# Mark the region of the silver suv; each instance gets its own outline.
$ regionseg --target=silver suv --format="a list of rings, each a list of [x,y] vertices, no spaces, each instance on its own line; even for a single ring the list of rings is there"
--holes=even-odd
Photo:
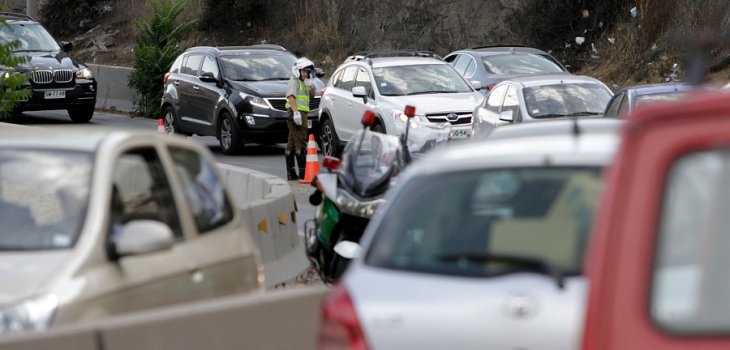
[[[367,109],[375,112],[377,120],[372,130],[393,135],[401,135],[407,119],[403,113],[405,105],[416,106],[417,119],[413,122],[420,125],[443,124],[449,123],[451,127],[450,138],[467,138],[470,134],[473,109],[483,100],[483,95],[474,89],[480,84],[467,82],[453,67],[432,53],[424,51],[382,51],[356,54],[350,57],[334,72],[322,96],[319,115],[321,148],[325,155],[338,155],[341,148],[361,127],[360,118]]]

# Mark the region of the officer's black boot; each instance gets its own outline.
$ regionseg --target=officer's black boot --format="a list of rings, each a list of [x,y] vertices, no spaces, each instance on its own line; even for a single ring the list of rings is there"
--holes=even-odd
[[[295,155],[288,151],[285,154],[287,173],[287,180],[297,180],[298,178],[296,171],[295,162]]]
[[[296,155],[297,161],[299,168],[299,179],[304,179],[305,175],[306,163],[306,149],[301,149]]]

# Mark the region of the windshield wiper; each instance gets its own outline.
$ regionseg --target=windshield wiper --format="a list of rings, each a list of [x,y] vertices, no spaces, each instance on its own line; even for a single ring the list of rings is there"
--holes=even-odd
[[[459,253],[452,253],[435,256],[437,259],[443,261],[458,261],[463,259],[481,262],[496,262],[514,265],[526,268],[537,272],[541,272],[553,278],[559,289],[563,289],[565,283],[563,273],[553,265],[541,259],[507,255],[492,254],[483,252],[461,252]]]
[[[409,93],[406,95],[414,95],[427,94],[446,93],[455,93],[455,91],[440,91],[433,90],[429,91],[422,91]]]
[[[537,115],[533,117],[537,118],[542,118],[563,117],[583,116],[598,115],[603,114],[598,112],[580,111],[582,112],[577,112],[565,114],[559,114],[555,113],[551,114]]]
[[[600,112],[581,111],[580,112],[576,112],[569,114],[565,115],[568,116],[584,116],[597,115],[604,114]]]
[[[12,52],[51,52],[55,50],[41,49],[27,49],[25,50],[15,50]]]
[[[284,80],[288,80],[291,78],[285,77],[271,77],[273,78],[268,78],[260,80],[261,81],[267,81]]]

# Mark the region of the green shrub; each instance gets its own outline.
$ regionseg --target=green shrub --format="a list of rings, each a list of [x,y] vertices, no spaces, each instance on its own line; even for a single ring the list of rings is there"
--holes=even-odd
[[[28,73],[19,73],[11,68],[0,69],[0,119],[4,118],[10,115],[16,103],[20,100],[28,98],[31,94],[31,90],[23,87],[28,81]],[[0,67],[15,67],[28,61],[27,56],[16,56],[12,52],[20,46],[20,42],[16,40],[8,42],[0,42]],[[7,26],[6,20],[0,20],[0,26]],[[1,5],[0,10],[5,10]]]
[[[55,36],[66,37],[81,34],[103,22],[101,21],[110,15],[118,3],[118,0],[48,0],[39,8],[39,15],[45,27]]]
[[[183,50],[178,44],[182,41],[198,20],[177,20],[188,2],[187,0],[152,0],[151,5],[153,17],[148,21],[141,21],[136,23],[138,34],[137,43],[134,53],[134,70],[130,76],[129,86],[134,88],[141,97],[137,107],[140,113],[145,116],[152,117],[159,111],[160,103],[163,92],[163,76],[170,68],[175,59]]]

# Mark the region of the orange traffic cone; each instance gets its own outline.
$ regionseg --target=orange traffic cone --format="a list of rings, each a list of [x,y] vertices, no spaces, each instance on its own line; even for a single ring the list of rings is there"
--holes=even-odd
[[[164,120],[161,118],[158,119],[157,132],[160,133],[166,133],[165,127],[164,124]]]
[[[317,153],[317,146],[313,134],[309,134],[309,138],[307,146],[306,162],[306,166],[304,179],[298,181],[302,184],[310,184],[314,179],[315,175],[317,175],[319,171],[319,165]]]

